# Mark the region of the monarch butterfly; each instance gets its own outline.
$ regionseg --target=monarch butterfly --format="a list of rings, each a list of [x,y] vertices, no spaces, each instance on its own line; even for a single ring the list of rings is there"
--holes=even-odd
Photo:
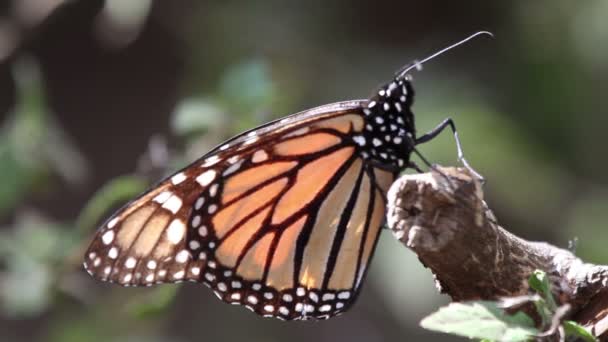
[[[409,159],[411,153],[417,153],[416,145],[430,140],[449,125],[453,130],[461,160],[466,166],[453,122],[448,118],[429,133],[416,138],[414,118],[411,108],[414,94],[408,70],[484,32],[480,32],[402,70],[368,100],[355,100],[325,105],[288,116],[243,133],[227,141],[187,167],[167,178],[116,212],[99,229],[85,255],[84,267],[93,277],[125,286],[150,286],[154,284],[190,281],[206,284],[224,302],[243,305],[260,315],[287,320],[331,317],[348,309],[356,299],[379,236],[385,209],[385,194],[398,173],[408,167],[416,167]]]

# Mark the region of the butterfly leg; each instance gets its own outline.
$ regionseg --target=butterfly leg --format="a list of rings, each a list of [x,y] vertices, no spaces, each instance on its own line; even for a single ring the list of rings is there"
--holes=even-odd
[[[449,126],[451,128],[456,144],[458,156],[458,161],[462,163],[475,177],[479,179],[481,183],[484,183],[485,181],[484,177],[480,175],[477,171],[472,168],[464,157],[464,155],[460,140],[454,123],[451,118],[447,118],[438,125],[433,129],[427,133],[415,139],[415,145],[427,142],[433,139],[442,132],[445,128]]]

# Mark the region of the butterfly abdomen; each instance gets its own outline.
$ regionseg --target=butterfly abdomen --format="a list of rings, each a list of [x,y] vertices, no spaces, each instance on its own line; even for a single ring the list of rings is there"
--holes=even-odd
[[[407,166],[410,154],[414,146],[415,132],[414,120],[411,108],[414,93],[410,81],[402,79],[397,79],[381,88],[375,95],[371,97],[367,105],[363,110],[365,117],[365,130],[359,135],[352,138],[361,148],[363,157],[371,159],[394,168],[401,169]]]

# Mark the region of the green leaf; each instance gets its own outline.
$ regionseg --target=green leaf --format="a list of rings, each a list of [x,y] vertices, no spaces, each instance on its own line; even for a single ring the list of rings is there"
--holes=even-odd
[[[541,295],[542,295],[550,309],[552,313],[557,309],[557,305],[554,300],[553,296],[551,292],[551,286],[548,278],[545,272],[540,270],[535,270],[530,277],[528,281],[530,287]]]
[[[511,315],[506,314],[495,302],[481,301],[474,302],[452,303],[423,319],[420,324],[424,328],[431,330],[472,338],[485,339],[503,341],[529,341],[538,331],[534,326],[533,320],[525,314],[521,312]]]
[[[579,338],[587,342],[595,342],[600,341],[592,335],[589,331],[579,324],[573,321],[566,320],[562,323],[567,337]]]
[[[177,294],[180,286],[161,286],[152,290],[143,297],[145,298],[137,297],[128,307],[128,311],[134,316],[141,319],[153,318],[166,312],[168,308],[173,301]]]
[[[541,295],[545,295],[550,292],[550,285],[547,276],[545,272],[540,270],[535,270],[530,276],[528,282],[530,287]]]
[[[200,133],[220,126],[226,115],[221,108],[210,100],[198,98],[190,98],[180,102],[171,117],[171,124],[172,130],[176,135],[183,136]]]
[[[238,113],[246,113],[250,115],[252,111],[255,111],[270,105],[274,97],[276,91],[273,83],[270,77],[270,73],[267,64],[260,60],[251,60],[234,66],[227,71],[220,82],[219,96],[225,107]]]

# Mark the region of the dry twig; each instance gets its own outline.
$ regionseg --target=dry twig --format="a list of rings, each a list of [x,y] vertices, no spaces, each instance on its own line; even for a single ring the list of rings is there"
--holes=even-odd
[[[543,242],[530,242],[512,234],[498,224],[492,212],[484,201],[482,187],[464,168],[439,168],[444,175],[437,172],[404,176],[394,183],[388,194],[388,224],[397,238],[416,253],[423,264],[435,274],[436,284],[440,291],[449,295],[456,301],[475,300],[497,300],[501,298],[525,295],[529,293],[528,278],[536,268],[545,271],[550,278],[555,299],[559,305],[568,304],[572,307],[571,318],[591,329],[596,336],[608,340],[608,266],[585,263],[569,251]]]

